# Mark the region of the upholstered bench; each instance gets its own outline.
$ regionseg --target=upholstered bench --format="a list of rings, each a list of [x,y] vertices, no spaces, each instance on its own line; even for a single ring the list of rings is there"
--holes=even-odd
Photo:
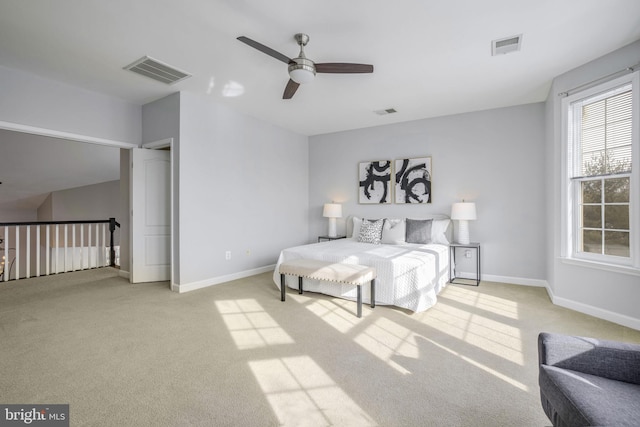
[[[362,298],[361,287],[363,284],[370,283],[371,291],[371,307],[375,308],[375,284],[376,272],[375,268],[361,265],[338,263],[333,263],[319,260],[307,259],[296,259],[282,262],[279,267],[279,273],[281,277],[281,301],[285,301],[285,275],[289,275],[298,276],[299,295],[303,293],[303,278],[307,278],[348,284],[357,286],[357,316],[362,317]]]

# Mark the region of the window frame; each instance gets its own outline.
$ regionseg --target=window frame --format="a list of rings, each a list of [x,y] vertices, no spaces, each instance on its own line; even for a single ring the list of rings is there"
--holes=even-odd
[[[562,99],[561,106],[562,175],[561,208],[562,215],[561,238],[561,257],[570,261],[583,262],[588,265],[605,267],[610,270],[625,272],[640,273],[640,117],[640,72],[637,71],[569,95]],[[629,258],[610,255],[579,252],[581,215],[580,208],[581,197],[580,192],[581,179],[573,179],[572,175],[575,167],[577,145],[571,133],[573,127],[572,104],[578,101],[609,92],[628,84],[632,84],[632,169],[629,175],[630,183],[629,206],[629,246],[630,254]],[[623,176],[616,174],[609,177]]]

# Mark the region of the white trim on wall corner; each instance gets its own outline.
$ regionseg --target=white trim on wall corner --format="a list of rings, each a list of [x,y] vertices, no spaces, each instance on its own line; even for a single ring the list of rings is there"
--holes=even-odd
[[[121,277],[122,277],[128,280],[130,279],[130,272],[128,271],[120,270],[118,274],[120,278]]]
[[[607,310],[571,300],[566,298],[555,296],[552,290],[547,285],[546,290],[553,304],[595,317],[637,330],[640,330],[640,319],[635,318],[617,313]]]
[[[260,274],[274,270],[275,264],[254,269],[248,270],[223,276],[220,276],[199,281],[183,284],[172,284],[172,290],[179,293],[182,293],[204,288],[215,285]]]
[[[138,144],[114,140],[100,138],[55,130],[9,122],[0,121],[0,129],[2,129],[30,134],[63,139],[108,146],[124,148],[128,149],[133,148],[138,148]]]

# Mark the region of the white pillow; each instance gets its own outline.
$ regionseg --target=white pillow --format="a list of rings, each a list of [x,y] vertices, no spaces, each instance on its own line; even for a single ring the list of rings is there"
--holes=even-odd
[[[405,236],[406,228],[406,224],[404,219],[386,219],[383,226],[381,243],[386,244],[402,244],[406,242]]]
[[[359,237],[360,233],[360,229],[362,224],[362,218],[356,217],[354,215],[353,219],[353,223],[352,238],[357,241]]]
[[[439,244],[450,244],[446,236],[446,232],[448,227],[450,223],[450,219],[435,219],[432,221],[431,234],[431,242]]]

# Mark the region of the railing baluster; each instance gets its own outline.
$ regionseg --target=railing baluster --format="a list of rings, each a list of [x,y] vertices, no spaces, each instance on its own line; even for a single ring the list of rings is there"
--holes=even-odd
[[[107,265],[106,258],[105,248],[106,246],[106,228],[105,224],[102,224],[102,241],[103,243],[101,248],[102,258],[103,258],[102,265],[103,267]]]
[[[63,272],[68,272],[67,261],[68,239],[68,226],[66,223],[64,226],[64,250],[63,254],[64,264]]]
[[[40,271],[41,267],[40,262],[41,258],[40,257],[41,253],[40,244],[40,225],[37,225],[36,228],[36,277],[40,277]]]
[[[45,235],[45,269],[46,275],[50,275],[50,259],[51,255],[50,238],[50,226],[48,225],[46,226]]]
[[[59,268],[59,248],[60,250],[59,243],[59,226],[60,225],[56,224],[55,229],[55,235],[56,245],[55,247],[56,249],[54,253],[55,254],[54,273],[56,275],[59,271],[58,266]]]
[[[81,270],[85,269],[84,264],[84,226],[82,223],[80,226],[80,270]]]
[[[92,245],[91,237],[92,228],[92,224],[89,224],[88,227],[88,268],[91,269],[92,267]]]
[[[99,267],[100,267],[99,262],[99,224],[96,224],[95,233],[95,242],[96,264],[96,268]]]
[[[26,279],[30,278],[30,232],[31,226],[26,226],[26,258],[25,262],[26,266]]]
[[[19,253],[20,255],[20,244],[19,231],[20,227],[16,225],[15,230],[16,241],[15,244],[15,265],[16,267],[15,280],[19,280],[19,276],[20,258]],[[10,275],[10,270],[9,273]]]
[[[71,224],[72,232],[72,242],[71,263],[71,271],[75,271],[76,251],[75,252],[76,246],[75,247],[76,233],[76,229],[75,224]]]
[[[8,253],[9,243],[9,235],[8,226],[4,226],[4,253],[2,261],[4,262],[3,273],[3,277],[4,281],[8,281],[9,280],[8,276],[10,272],[9,272],[8,268],[10,264]]]

